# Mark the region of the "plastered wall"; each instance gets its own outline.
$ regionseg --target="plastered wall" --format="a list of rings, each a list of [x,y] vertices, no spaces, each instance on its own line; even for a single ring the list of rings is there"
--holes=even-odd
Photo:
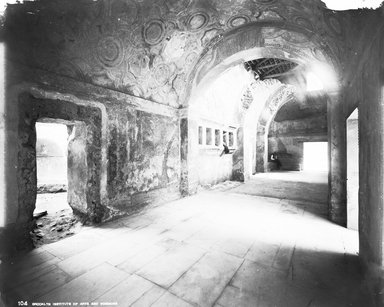
[[[359,185],[359,234],[360,250],[359,254],[364,265],[366,274],[366,281],[375,299],[375,306],[382,306],[384,302],[383,294],[384,260],[383,246],[384,202],[383,198],[384,186],[383,129],[384,112],[383,105],[383,88],[384,84],[383,73],[384,69],[382,65],[384,58],[383,19],[383,8],[374,12],[360,11],[355,12],[353,17],[354,25],[349,31],[348,36],[351,51],[347,68],[345,72],[345,85],[343,92],[342,107],[339,112],[342,113],[345,121],[357,106],[359,110]]]

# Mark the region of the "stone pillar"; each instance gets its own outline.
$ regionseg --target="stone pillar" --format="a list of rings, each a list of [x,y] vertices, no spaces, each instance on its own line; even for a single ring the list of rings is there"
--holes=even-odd
[[[180,140],[181,144],[180,149],[181,168],[180,183],[180,192],[182,196],[187,196],[193,194],[197,192],[198,182],[197,174],[196,170],[198,166],[195,158],[197,154],[198,146],[198,126],[196,121],[188,118],[188,116],[183,115],[180,119]]]
[[[266,159],[268,154],[267,151],[268,151],[267,140],[268,142],[268,137],[266,134],[266,127],[262,125],[259,124],[257,128],[256,145],[256,172],[261,173],[263,173],[267,171],[267,164],[268,160]]]
[[[329,189],[328,194],[329,216],[330,220],[342,226],[346,226],[346,222],[347,212],[346,208],[347,204],[346,179],[347,174],[346,161],[346,119],[343,112],[341,96],[338,94],[333,94],[329,96],[327,105],[328,119],[328,136],[329,164],[328,183]]]
[[[28,250],[34,248],[29,233],[33,228],[35,222],[31,217],[33,213],[36,196],[36,175],[35,152],[33,144],[35,136],[34,123],[27,113],[23,113],[23,117],[20,116],[19,105],[25,102],[21,94],[29,85],[14,85],[8,84],[6,95],[1,97],[4,108],[1,111],[1,122],[0,129],[3,139],[2,166],[3,170],[2,174],[3,178],[0,182],[2,191],[0,200],[1,204],[1,209],[0,216],[2,220],[0,227],[0,256],[11,255],[22,250]],[[25,174],[22,180],[20,174]],[[23,188],[19,187],[23,184]]]
[[[67,169],[68,177],[68,203],[75,213],[81,216],[86,215],[88,211],[87,204],[88,176],[87,153],[87,128],[85,123],[81,122],[68,126],[70,133],[68,145],[68,156],[67,161],[68,165]]]
[[[375,301],[375,306],[384,306],[384,295],[383,291],[384,287],[384,132],[384,90],[383,65],[377,65],[384,60],[384,39],[381,39],[380,45],[376,40],[375,45],[376,49],[371,53],[369,62],[365,65],[362,77],[362,91],[361,95],[362,99],[359,105],[359,224],[359,252],[365,271],[365,281]]]
[[[234,152],[232,157],[233,161],[232,177],[231,180],[243,182],[245,181],[244,166],[245,168],[244,161],[244,129],[243,127],[239,127],[237,131],[237,150]]]

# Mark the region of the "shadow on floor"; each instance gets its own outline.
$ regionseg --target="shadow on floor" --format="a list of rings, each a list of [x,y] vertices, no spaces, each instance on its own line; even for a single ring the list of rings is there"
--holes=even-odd
[[[310,306],[370,306],[369,299],[365,294],[358,262],[358,237],[356,232],[338,226],[311,213],[307,208],[292,201],[284,201],[274,198],[255,197],[251,195],[216,190],[203,192],[194,196],[167,203],[113,222],[101,227],[86,227],[78,234],[60,241],[43,246],[22,257],[1,265],[1,292],[9,307],[20,301],[37,302],[115,303],[119,306],[214,306],[218,307],[249,306],[305,307]]]

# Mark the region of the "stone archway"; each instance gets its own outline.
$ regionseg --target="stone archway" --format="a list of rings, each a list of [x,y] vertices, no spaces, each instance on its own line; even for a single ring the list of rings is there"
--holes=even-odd
[[[181,191],[184,195],[196,192],[198,181],[194,172],[196,166],[194,162],[193,147],[196,142],[198,124],[190,111],[200,92],[207,88],[217,77],[230,68],[250,60],[265,57],[273,57],[290,60],[303,65],[313,62],[329,63],[333,67],[337,66],[338,60],[323,50],[324,44],[320,38],[295,25],[285,24],[277,22],[261,22],[257,23],[250,23],[229,31],[213,40],[211,45],[203,52],[189,75],[188,86],[186,90],[186,98],[184,102],[186,109],[181,116],[181,186]],[[249,152],[252,148],[244,151],[244,138],[246,134],[242,126],[237,131],[237,141],[239,145],[237,150],[234,154],[233,164],[234,168],[233,179],[243,181],[247,176],[246,171],[252,163]],[[269,111],[263,115],[270,119],[260,123],[267,125],[280,105],[277,99],[269,102],[276,105]],[[264,165],[264,155],[258,164]],[[259,136],[263,135],[259,130]],[[239,103],[242,99],[240,94]]]
[[[188,86],[185,91],[184,106],[189,106],[193,100],[195,93],[202,84],[206,86],[220,74],[235,65],[241,64],[247,61],[265,57],[285,59],[298,63],[303,64],[311,62],[328,63],[337,73],[340,66],[338,58],[334,55],[331,48],[317,35],[305,28],[292,24],[272,21],[270,22],[259,22],[249,23],[245,25],[231,30],[212,39],[212,43],[202,52],[188,76]]]
[[[339,92],[337,86],[340,74],[340,59],[338,58],[340,49],[331,44],[329,45],[325,38],[320,36],[300,25],[275,21],[264,21],[245,24],[213,38],[201,54],[193,68],[188,75],[187,87],[184,93],[182,105],[185,109],[180,113],[181,149],[181,176],[180,187],[182,195],[186,195],[196,192],[198,182],[195,172],[196,166],[193,148],[197,142],[197,124],[190,111],[196,98],[201,90],[209,86],[215,78],[230,68],[250,60],[266,57],[274,57],[289,60],[304,65],[311,63],[315,65],[325,65],[328,70],[333,72],[335,89],[331,86],[327,89],[329,100],[329,106],[337,105]],[[233,178],[241,181],[246,180],[252,161],[252,145],[245,149],[242,145],[246,144],[245,139],[247,135],[241,127],[237,132],[238,150],[234,153],[233,166],[235,172]],[[341,191],[342,180],[345,176],[341,168],[333,168],[330,162],[329,177],[334,180],[329,180],[329,212],[331,220],[337,220],[335,212],[342,214],[344,203],[334,204],[334,198],[333,191]],[[258,164],[265,169],[264,163],[266,160],[264,144],[264,153]],[[323,80],[325,84],[330,85],[326,75]],[[341,152],[336,148],[337,153],[329,156],[338,156]],[[259,131],[260,138],[264,135],[265,131]],[[334,142],[334,137],[330,137],[329,142]],[[332,131],[332,124],[328,127]],[[330,131],[329,135],[334,136]],[[262,144],[266,143],[264,139]],[[240,94],[239,105],[241,100]],[[270,115],[270,119],[274,118]]]
[[[264,107],[262,111],[258,120],[256,135],[256,172],[267,172],[268,152],[268,134],[270,125],[278,111],[284,104],[294,99],[294,95],[293,88],[283,85],[281,85],[269,98]]]

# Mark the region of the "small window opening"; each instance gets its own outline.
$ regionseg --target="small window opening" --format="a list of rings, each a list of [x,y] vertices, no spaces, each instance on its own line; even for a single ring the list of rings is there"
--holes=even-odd
[[[220,131],[219,129],[215,129],[215,146],[219,146],[220,144]]]
[[[212,129],[210,128],[206,128],[206,145],[212,145]]]
[[[233,147],[234,145],[234,137],[233,132],[229,132],[229,147]]]
[[[223,131],[223,144],[228,144],[227,139],[227,131]]]
[[[203,144],[203,127],[199,126],[198,129],[198,144],[201,145]]]

